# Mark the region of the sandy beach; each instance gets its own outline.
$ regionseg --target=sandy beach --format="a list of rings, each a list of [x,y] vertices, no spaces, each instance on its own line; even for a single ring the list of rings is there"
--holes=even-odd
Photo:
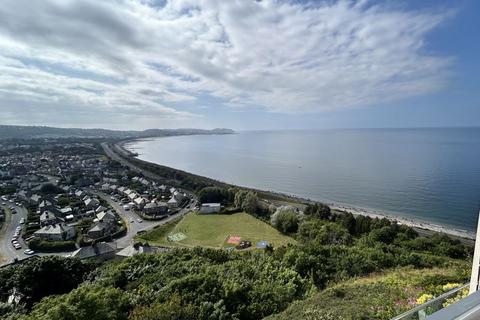
[[[385,218],[398,223],[399,224],[421,229],[428,230],[436,232],[443,233],[454,236],[469,239],[475,239],[475,233],[470,231],[454,228],[439,225],[431,223],[403,217],[395,216],[383,213],[377,211],[361,209],[349,206],[345,206],[331,203],[327,205],[329,205],[332,209],[351,213],[354,215],[360,215],[367,216],[373,218]]]

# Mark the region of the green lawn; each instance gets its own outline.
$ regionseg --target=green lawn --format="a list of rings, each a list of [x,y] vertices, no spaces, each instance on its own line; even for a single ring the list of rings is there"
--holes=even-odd
[[[158,228],[139,236],[138,240],[148,241],[151,245],[190,247],[198,246],[214,248],[220,248],[230,246],[225,242],[229,236],[239,236],[243,240],[250,240],[254,247],[257,241],[266,240],[275,247],[296,242],[293,239],[282,234],[268,224],[245,213],[237,213],[229,215],[206,214],[198,214],[193,212],[188,214],[176,225],[171,224]],[[184,234],[186,238],[177,242],[170,241],[166,238],[170,235],[177,235]]]

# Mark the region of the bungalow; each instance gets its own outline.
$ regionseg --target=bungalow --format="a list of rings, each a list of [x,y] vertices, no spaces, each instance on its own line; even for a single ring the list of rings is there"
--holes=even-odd
[[[89,246],[83,247],[73,252],[70,257],[81,259],[94,259],[98,261],[102,261],[114,258],[115,257],[115,253],[117,249],[115,244],[109,244],[104,242],[100,242]]]
[[[150,247],[149,245],[144,245],[139,243],[135,243],[135,244],[129,246],[119,251],[116,255],[117,257],[124,258],[130,257],[137,254],[152,254],[164,251],[166,251],[167,250],[158,248],[154,247]]]
[[[48,225],[43,227],[35,232],[34,231],[34,236],[44,239],[48,241],[62,241],[69,240],[74,238],[76,234],[74,227],[63,224],[58,224],[54,225]]]

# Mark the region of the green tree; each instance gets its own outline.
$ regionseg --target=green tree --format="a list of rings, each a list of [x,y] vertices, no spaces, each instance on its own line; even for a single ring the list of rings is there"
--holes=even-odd
[[[131,307],[127,296],[122,290],[116,288],[93,285],[84,285],[64,295],[47,297],[34,307],[31,313],[23,320],[83,320],[87,319],[92,320],[127,320],[128,311]]]
[[[283,233],[287,234],[288,233],[293,233],[297,231],[299,222],[297,214],[291,210],[285,210],[279,212],[275,214],[275,219],[274,217],[273,223],[276,228]]]
[[[258,198],[255,192],[249,191],[246,195],[242,204],[241,208],[246,212],[251,214],[255,214],[258,208]]]

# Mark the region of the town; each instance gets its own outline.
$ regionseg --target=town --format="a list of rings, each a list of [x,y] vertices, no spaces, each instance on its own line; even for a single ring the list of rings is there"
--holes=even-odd
[[[67,141],[63,139],[43,139],[18,142],[2,142],[0,158],[0,221],[2,233],[0,240],[1,255],[0,260],[4,265],[31,256],[53,254],[71,257],[103,259],[114,255],[122,249],[133,247],[135,236],[198,208],[195,195],[187,191],[153,181],[108,158],[99,143],[90,141]]]

